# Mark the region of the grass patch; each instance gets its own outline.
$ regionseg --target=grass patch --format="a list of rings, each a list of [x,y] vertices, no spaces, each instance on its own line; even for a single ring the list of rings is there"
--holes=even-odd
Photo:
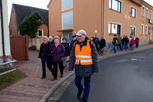
[[[20,71],[19,70],[15,70],[15,71],[5,74],[1,76],[0,77],[0,90],[12,84],[22,78],[26,77],[26,75]]]
[[[0,69],[0,73],[1,73],[14,69],[10,67],[8,68],[4,68]]]

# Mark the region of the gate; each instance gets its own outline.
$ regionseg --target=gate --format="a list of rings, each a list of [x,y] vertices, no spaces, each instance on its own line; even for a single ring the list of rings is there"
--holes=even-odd
[[[25,36],[14,36],[10,37],[11,52],[12,58],[16,60],[29,60],[28,49],[28,36],[27,35]]]

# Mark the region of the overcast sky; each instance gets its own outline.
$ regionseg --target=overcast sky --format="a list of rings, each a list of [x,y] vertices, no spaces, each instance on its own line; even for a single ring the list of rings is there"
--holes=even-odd
[[[7,0],[8,2],[8,19],[10,19],[10,15],[12,6],[12,3],[24,5],[29,6],[41,8],[46,9],[48,9],[47,6],[50,1],[51,0]],[[153,6],[153,0],[144,0],[147,2]]]

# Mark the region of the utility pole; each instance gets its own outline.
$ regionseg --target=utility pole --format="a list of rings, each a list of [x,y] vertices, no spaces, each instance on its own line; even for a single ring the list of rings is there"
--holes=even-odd
[[[2,42],[3,56],[3,62],[5,62],[5,56],[6,58],[5,53],[5,49],[4,36],[4,31],[3,18],[3,6],[2,8],[3,4],[2,6],[2,0],[0,0],[0,11],[1,25],[1,30],[2,38]]]

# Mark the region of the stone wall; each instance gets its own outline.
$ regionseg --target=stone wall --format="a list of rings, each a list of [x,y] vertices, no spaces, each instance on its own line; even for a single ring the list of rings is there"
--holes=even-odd
[[[31,38],[33,39],[28,39],[29,44],[28,42],[29,46],[28,44],[29,49],[32,45],[34,45],[36,46],[36,50],[40,50],[40,46],[42,43],[42,38]]]

